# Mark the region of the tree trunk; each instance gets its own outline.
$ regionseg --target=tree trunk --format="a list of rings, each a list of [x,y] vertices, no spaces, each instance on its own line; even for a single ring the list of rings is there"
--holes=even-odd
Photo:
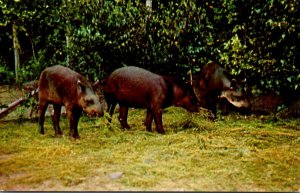
[[[14,54],[15,64],[15,79],[17,83],[19,80],[19,76],[18,72],[20,67],[20,46],[17,35],[17,31],[15,23],[12,24],[13,41]]]
[[[68,32],[66,34],[66,43],[67,51],[66,62],[66,66],[69,67],[70,67],[70,55],[69,57],[70,53],[70,36]]]

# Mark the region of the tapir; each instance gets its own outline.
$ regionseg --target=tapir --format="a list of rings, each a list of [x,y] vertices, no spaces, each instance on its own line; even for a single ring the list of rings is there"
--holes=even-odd
[[[211,111],[213,115],[213,119],[217,118],[217,105],[218,97],[222,97],[225,98],[233,105],[240,108],[251,108],[251,104],[243,89],[241,85],[242,85],[243,81],[239,81],[225,69],[215,62],[210,62],[202,67],[199,75],[193,75],[193,79],[192,82],[195,93],[199,101],[200,106],[206,108]]]
[[[56,66],[49,67],[43,70],[40,76],[38,83],[38,105],[39,127],[40,134],[44,134],[44,120],[45,114],[48,104],[53,104],[54,110],[53,121],[55,133],[57,135],[62,135],[62,132],[59,123],[61,108],[64,104],[66,110],[67,116],[69,120],[70,134],[75,139],[79,138],[78,129],[78,124],[82,111],[86,112],[88,115],[95,116],[103,116],[104,114],[103,108],[100,102],[99,97],[95,92],[92,83],[85,78],[80,74],[66,67],[58,65],[54,65]]]
[[[162,76],[139,67],[130,66],[117,69],[111,73],[105,82],[104,90],[104,94],[108,107],[109,113],[112,117],[116,104],[119,104],[119,120],[123,128],[129,128],[127,121],[128,109],[129,107],[142,108],[147,108],[147,114],[145,124],[147,131],[152,131],[151,127],[153,119],[155,121],[157,132],[163,134],[165,133],[162,123],[162,109],[174,105],[172,106],[182,107],[191,112],[198,111],[197,102],[198,102],[191,86],[180,79],[168,76]]]

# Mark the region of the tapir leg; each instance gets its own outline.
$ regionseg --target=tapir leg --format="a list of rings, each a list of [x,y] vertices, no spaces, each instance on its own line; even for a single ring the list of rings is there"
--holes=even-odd
[[[74,110],[67,110],[67,116],[69,120],[70,128],[70,136],[71,136],[75,139],[79,139],[78,128],[78,124],[81,113],[81,110],[77,109],[72,109]]]
[[[108,119],[109,123],[111,123],[113,114],[116,106],[117,104],[117,102],[114,96],[110,94],[106,94],[105,97],[107,104],[107,111],[110,115],[110,117]]]
[[[83,110],[75,110],[77,111],[73,112],[74,120],[74,132],[73,136],[75,139],[79,139],[80,138],[78,132],[78,124],[82,111]]]
[[[123,129],[129,129],[130,127],[127,122],[128,111],[128,107],[126,106],[120,105],[119,114],[119,120],[121,124]]]
[[[42,100],[39,100],[38,112],[39,122],[39,132],[42,134],[44,134],[44,123],[45,113],[47,109],[48,105],[48,102],[47,101],[43,102]]]
[[[156,126],[157,132],[163,134],[165,133],[164,128],[163,130],[162,119],[162,109],[157,109],[159,110],[154,111],[154,118]]]
[[[216,107],[217,99],[215,99],[209,98],[211,99],[207,99],[207,108],[212,112],[212,116],[209,118],[214,121],[217,117],[217,109]]]
[[[211,105],[210,108],[212,111],[213,115],[212,120],[216,120],[217,118],[217,109],[216,105],[217,103],[217,99],[213,99],[210,105]]]
[[[212,103],[209,107],[209,108],[211,111],[213,115],[211,118],[213,120],[217,119],[216,118],[216,115],[217,111],[216,106],[213,104]]]
[[[150,132],[153,130],[151,129],[153,118],[153,114],[151,110],[149,109],[147,109],[147,114],[145,123],[146,129],[146,130]]]
[[[53,105],[54,109],[53,121],[55,133],[55,135],[59,136],[63,134],[62,133],[61,129],[59,125],[59,123],[61,112],[61,107],[63,106],[59,105]]]
[[[108,111],[110,115],[110,118],[108,120],[110,124],[112,120],[112,118],[114,111],[115,108],[117,103],[115,102],[113,102],[109,104],[108,107]]]

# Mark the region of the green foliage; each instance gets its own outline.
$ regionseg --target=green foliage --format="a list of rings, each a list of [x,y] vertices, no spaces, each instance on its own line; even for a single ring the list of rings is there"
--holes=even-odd
[[[249,69],[247,74],[251,77],[255,85],[257,86],[262,90],[272,90],[283,92],[287,89],[292,90],[298,90],[299,82],[296,78],[299,73],[299,53],[299,48],[298,44],[300,35],[299,26],[299,17],[296,17],[295,13],[296,9],[299,9],[299,2],[295,1],[289,1],[289,3],[282,1],[268,1],[264,4],[260,4],[255,2],[250,2],[244,5],[244,10],[249,10],[239,14],[239,17],[243,18],[247,18],[247,20],[239,26],[235,27],[233,32],[239,34],[240,39],[243,43],[243,49],[241,49],[243,53],[239,55],[242,60],[241,62],[243,69]]]
[[[134,65],[146,68],[161,74],[171,74],[179,76],[187,76],[188,71],[198,73],[202,66],[211,60],[217,61],[235,75],[246,77],[248,81],[248,86],[253,89],[253,94],[273,90],[279,93],[286,93],[299,92],[300,84],[299,56],[300,22],[299,13],[300,2],[296,0],[287,1],[269,0],[262,2],[251,0],[244,3],[238,0],[218,1],[193,1],[181,0],[168,2],[158,1],[155,9],[150,11],[140,1],[108,1],[86,0],[64,1],[45,1],[41,3],[37,0],[27,1],[23,0],[15,1],[7,1],[1,0],[0,27],[6,32],[0,35],[0,43],[4,42],[10,36],[11,24],[16,23],[20,36],[21,47],[23,55],[21,61],[24,70],[32,69],[30,73],[22,73],[24,79],[37,78],[40,72],[44,67],[56,64],[67,65],[94,80],[101,79],[116,68],[125,65]],[[5,60],[13,71],[12,59],[4,56]]]
[[[1,81],[0,83],[9,83],[13,78],[13,72],[9,71],[9,67],[8,69],[6,62],[5,64],[5,61],[1,55],[0,57],[0,77]]]

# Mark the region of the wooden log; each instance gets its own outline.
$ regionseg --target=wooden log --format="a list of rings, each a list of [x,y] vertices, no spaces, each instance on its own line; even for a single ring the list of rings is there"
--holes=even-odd
[[[10,104],[9,104],[7,108],[0,109],[0,119],[4,117],[10,113],[10,112],[14,110],[25,101],[25,98],[22,97]]]
[[[0,119],[4,117],[14,110],[19,106],[30,97],[31,97],[35,96],[38,92],[38,89],[35,89],[28,93],[26,97],[22,97],[8,105],[7,107],[0,109]]]

